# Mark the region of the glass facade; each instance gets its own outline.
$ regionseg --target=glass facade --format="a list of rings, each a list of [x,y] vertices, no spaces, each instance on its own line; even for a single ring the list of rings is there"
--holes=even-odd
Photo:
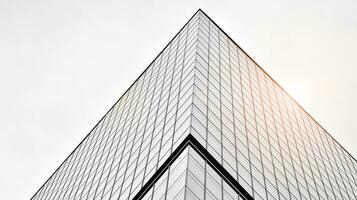
[[[133,199],[142,194],[141,199],[270,199],[274,200],[295,199],[357,199],[357,161],[337,142],[308,114],[259,66],[221,29],[200,9],[180,31],[140,76],[37,192],[31,199]],[[208,153],[204,155],[188,145],[170,164],[166,162],[189,135],[193,136]],[[239,193],[237,187],[241,187],[244,193]],[[225,173],[219,171],[220,167],[224,168]]]
[[[174,163],[170,165],[169,169],[160,177],[145,195],[142,199],[146,200],[157,199],[190,199],[194,200],[205,199],[222,199],[233,200],[242,199],[238,193],[206,162],[192,147],[188,146],[180,155]]]

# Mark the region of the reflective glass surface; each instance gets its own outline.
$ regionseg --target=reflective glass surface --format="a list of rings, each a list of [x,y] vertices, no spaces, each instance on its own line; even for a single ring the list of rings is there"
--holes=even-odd
[[[192,113],[191,132],[207,149],[255,199],[357,199],[357,181],[356,160],[344,149],[264,71],[257,64],[205,14],[201,12],[199,20],[196,67],[194,83],[194,92]]]
[[[341,146],[258,65],[202,11],[198,11],[100,121],[33,197],[33,199],[132,199],[165,161],[188,134],[192,134],[207,150],[254,199],[270,199],[274,200],[295,199],[357,199],[357,161]],[[237,193],[200,157],[189,147],[169,168],[145,195],[143,199],[238,199]]]

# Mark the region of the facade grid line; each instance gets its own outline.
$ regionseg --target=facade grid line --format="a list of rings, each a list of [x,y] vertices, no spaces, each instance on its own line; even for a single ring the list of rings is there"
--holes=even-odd
[[[160,199],[203,199],[310,200],[332,199],[341,200],[357,199],[357,161],[313,118],[233,40],[205,13],[199,9],[173,38],[63,162],[31,199],[143,199],[147,200]]]

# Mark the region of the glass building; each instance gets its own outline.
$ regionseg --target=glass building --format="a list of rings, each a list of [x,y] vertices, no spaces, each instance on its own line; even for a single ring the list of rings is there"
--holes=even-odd
[[[215,23],[203,11],[198,10],[146,69],[35,194],[31,199],[153,199],[259,199],[279,200],[312,199],[317,200],[338,199],[357,200],[357,161],[300,106],[248,55]]]

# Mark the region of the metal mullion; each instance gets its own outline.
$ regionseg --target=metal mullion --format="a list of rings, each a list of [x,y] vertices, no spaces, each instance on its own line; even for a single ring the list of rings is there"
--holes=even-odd
[[[108,134],[109,137],[108,140],[112,141],[111,144],[111,146],[114,142],[115,144],[118,139],[116,136],[119,134],[115,134],[115,133],[111,131],[117,131],[118,126],[118,123],[114,122],[112,125],[111,130],[110,130],[112,133],[113,134],[109,136]],[[107,149],[105,149],[103,148],[104,151],[103,154],[107,154],[107,157],[112,158],[112,156],[109,157],[110,153],[111,155],[111,149],[112,151],[111,147]],[[112,129],[114,128],[115,130]],[[116,126],[117,128],[115,128]]]
[[[109,122],[112,116],[113,112],[113,110],[110,110],[108,114],[109,114],[109,118],[108,116],[102,124],[101,122],[101,126],[97,134],[98,135],[96,141],[96,142],[92,148],[91,154],[86,166],[86,169],[89,162],[90,163],[91,161],[91,164],[89,172],[87,173],[87,177],[85,182],[84,185],[85,187],[88,179],[91,175],[90,173],[94,165],[98,164],[97,163],[96,159],[103,139],[106,134],[105,135],[106,128],[103,129],[105,130],[102,130],[103,128],[108,126],[108,122]],[[100,136],[100,141],[98,147],[97,145],[98,139]],[[92,161],[92,155],[95,150],[95,154],[94,156]],[[89,190],[91,189],[89,186]],[[96,175],[95,173],[94,176]],[[82,176],[83,177],[86,175]],[[85,175],[85,172],[84,173]]]
[[[350,166],[351,164],[352,169],[354,169],[354,172],[357,176],[357,169],[356,165],[357,163],[355,159],[348,154],[348,152],[346,152],[348,157],[350,161]],[[356,185],[357,187],[357,182]]]
[[[160,109],[160,104],[162,99],[162,95],[164,88],[166,77],[168,75],[166,75],[169,63],[167,59],[167,62],[165,68],[164,75],[161,87],[159,98],[157,105],[157,107],[154,120],[153,126],[153,130],[151,134],[151,137],[149,145],[149,150],[146,161],[148,164],[151,151],[150,151],[152,147],[152,141],[154,137],[155,132],[157,123],[158,113]],[[177,45],[176,55],[179,47],[180,41],[180,37],[179,37]],[[145,176],[147,171],[147,167],[145,167],[144,170],[144,178]],[[171,50],[171,49],[170,49],[169,54],[170,56]],[[175,56],[175,61],[176,63],[176,58],[177,56]],[[154,165],[157,166],[157,163]],[[153,155],[156,156],[156,155],[157,154]],[[154,193],[154,188],[153,191]],[[154,187],[155,189],[155,186]]]
[[[342,160],[340,155],[341,153],[340,151],[339,153],[337,146],[336,147],[336,142],[332,140],[333,141],[331,141],[333,145],[335,148],[337,156],[339,159],[343,168],[345,174],[343,175],[345,175],[350,186],[352,191],[353,191],[353,189],[350,179],[346,171],[345,165],[344,164]],[[353,195],[355,199],[357,199],[356,194],[353,192]],[[341,174],[342,181],[344,182],[344,180]],[[348,191],[346,186],[346,192]],[[344,158],[346,161],[345,157]],[[347,165],[349,168],[348,164]],[[354,178],[353,175],[352,177]]]
[[[267,78],[266,74],[264,74],[265,79],[265,83],[268,90],[267,89],[267,94],[269,98],[269,102],[271,110],[272,114],[271,112],[274,127],[276,136],[277,136],[277,143],[279,147],[279,153],[282,160],[282,164],[284,173],[285,180],[286,182],[286,186],[289,193],[289,197],[291,200],[291,196],[288,182],[286,174],[286,171],[284,163],[284,158],[282,156],[282,152],[280,144],[279,136],[277,132],[277,127],[275,117],[273,104],[271,95],[269,94],[274,91],[269,90],[269,88],[267,82]],[[274,87],[273,83],[271,86]],[[279,197],[280,199],[280,196]]]
[[[56,184],[54,188],[50,190],[52,190],[52,191],[50,195],[51,196],[47,196],[44,198],[48,199],[46,198],[50,199],[53,194],[55,196],[52,198],[56,197],[57,194],[60,189],[60,194],[63,189],[63,186],[61,189],[60,185],[61,186],[64,178],[66,181],[69,175],[69,173],[67,173],[67,171],[69,167],[69,166],[73,167],[72,162],[78,154],[78,152],[75,152],[75,154],[72,154],[72,156],[70,158],[68,163],[67,163],[63,173],[61,174],[63,174],[62,178],[61,178],[58,186],[57,187],[58,181],[57,179]],[[56,191],[53,191],[54,190]]]
[[[350,163],[352,167],[354,170],[355,174],[357,174],[357,169],[356,164],[357,166],[357,161],[352,157],[350,155],[346,150],[345,153],[346,151],[348,158],[349,156]],[[356,185],[357,187],[357,184]]]
[[[263,164],[261,148],[260,138],[259,136],[260,134],[257,129],[258,123],[256,119],[257,116],[256,111],[257,108],[255,106],[253,94],[252,84],[251,77],[252,70],[248,68],[248,77],[250,89],[250,93],[252,98],[252,102],[254,115],[254,122],[255,128],[254,126],[257,135],[258,145],[259,155],[260,163],[262,166],[262,172],[264,184],[266,198],[268,198],[268,195],[266,183],[264,169],[264,164]],[[256,74],[256,71],[255,72]],[[253,186],[254,188],[254,185]]]
[[[276,190],[277,190],[276,192],[278,200],[280,200],[281,199],[279,193],[279,187],[277,178],[276,173],[276,167],[274,163],[274,157],[272,152],[272,148],[270,140],[270,135],[268,131],[269,130],[267,122],[265,103],[263,101],[263,97],[261,89],[260,81],[263,81],[258,78],[257,82],[259,93],[260,99],[262,103],[263,114],[264,120],[264,124],[266,129],[267,139],[269,144],[268,146],[272,164],[273,168],[273,173],[275,182]],[[266,188],[266,192],[270,194],[267,189]],[[267,87],[266,83],[264,84],[266,88]],[[257,68],[255,68],[257,74]],[[263,76],[264,80],[266,82],[265,77],[264,78]],[[238,55],[239,57],[239,52]],[[270,171],[269,168],[268,170]],[[265,177],[264,178],[265,180]]]
[[[240,84],[241,88],[242,102],[243,103],[242,108],[243,112],[242,114],[244,118],[244,124],[245,134],[247,145],[248,155],[249,167],[249,171],[251,180],[251,187],[253,198],[254,198],[253,180],[252,173],[251,164],[250,153],[248,133],[247,125],[246,112],[246,104],[244,95],[243,91],[242,74],[241,69],[242,67],[239,61],[239,70]],[[238,55],[238,60],[242,60],[241,59]],[[237,49],[239,56],[239,53],[240,49]],[[246,58],[245,61],[247,62]]]
[[[129,98],[131,93],[129,93],[133,90],[130,90],[127,94],[126,98],[124,100],[123,107],[119,107],[123,109],[123,110],[120,111],[120,117],[118,118],[119,120],[117,124],[117,126],[116,130],[118,129],[121,121],[123,119],[122,116],[125,113],[125,114],[128,113],[124,111],[126,103],[127,105],[128,99]],[[115,156],[114,154],[113,160],[111,164],[113,164],[115,157]],[[78,189],[75,193],[74,197],[75,197],[78,191]],[[109,174],[107,178],[107,179],[109,178]],[[108,169],[111,170],[111,169],[112,168]],[[120,136],[121,138],[121,133]]]
[[[238,155],[237,144],[236,137],[237,139],[237,134],[235,126],[235,119],[234,104],[233,89],[233,85],[232,68],[233,68],[231,59],[231,55],[233,52],[235,50],[230,48],[231,44],[229,39],[227,39],[228,43],[228,53],[229,71],[230,89],[230,95],[232,103],[231,107],[233,116],[232,121],[233,119],[233,130],[232,130],[234,134],[234,141],[235,163],[236,171],[237,181],[239,180],[238,169]],[[237,66],[238,68],[238,65]]]
[[[75,183],[79,178],[77,177],[80,176],[81,173],[80,183],[79,181],[79,183],[76,192],[80,187],[81,183],[85,172],[86,171],[86,167],[87,165],[84,166],[84,165],[86,161],[87,156],[90,150],[91,144],[96,145],[92,143],[94,138],[96,138],[94,137],[99,135],[98,134],[94,136],[94,135],[93,135],[98,128],[98,125],[92,134],[91,140],[90,140],[88,144],[87,149],[85,149],[85,153],[84,158],[81,164],[80,163],[80,168],[75,179]],[[73,186],[71,189],[70,195],[71,194],[74,188]],[[82,168],[83,169],[84,169],[83,173],[81,174]],[[87,161],[89,161],[88,159]]]
[[[324,167],[324,170],[327,176],[327,179],[330,184],[332,191],[331,191],[334,196],[334,198],[337,198],[335,194],[333,185],[332,184],[325,164],[324,159],[321,153],[320,145],[318,143],[317,145],[318,151],[320,155],[323,167]],[[317,142],[317,140],[315,136],[314,131],[312,127],[312,125],[309,119],[306,120],[309,122],[312,135],[313,135],[315,141]],[[311,139],[309,136],[309,134],[307,133],[309,140],[311,146],[312,146]],[[326,185],[323,183],[323,185],[326,191],[325,191],[328,197],[329,195],[327,194]],[[323,182],[323,180],[322,176],[323,176],[321,172],[320,173],[321,181]],[[302,113],[299,110],[300,117],[303,117]],[[314,159],[315,161],[318,166],[316,159],[315,157]],[[306,125],[305,126],[306,128]]]
[[[301,132],[301,128],[299,124],[299,122],[296,116],[295,110],[293,108],[293,114],[296,120],[296,123],[298,130],[297,130],[301,137],[300,138],[303,145],[303,149],[306,155],[307,160],[309,169],[311,171],[312,177],[313,182],[314,180],[314,185],[316,189],[316,193],[317,193],[319,199],[321,199],[319,192],[318,194],[318,189],[314,175],[309,157],[309,155],[306,149],[306,145],[305,144],[304,139]],[[300,154],[300,150],[298,149],[297,149],[299,161],[302,168],[304,180],[307,187],[307,190],[309,194],[310,200],[311,198],[311,194],[309,188],[309,184],[308,184],[304,168]],[[291,119],[285,98],[283,95],[283,99],[285,107],[287,111],[287,115],[289,119],[288,118],[291,128],[292,126]],[[298,148],[296,137],[294,131],[292,130],[294,141],[296,148]]]
[[[161,65],[162,53],[161,56],[156,60],[157,62],[160,57],[160,59],[159,63],[157,67],[158,67],[158,70],[154,70],[154,67],[152,70],[151,75],[151,77],[153,73],[157,73],[156,78],[155,80],[154,78],[154,87],[152,92],[151,93],[152,95],[150,99],[150,104],[148,109],[150,109],[147,111],[150,112],[152,104],[153,99],[155,95],[155,93],[156,87],[155,87],[158,81],[159,71],[161,69]],[[149,120],[150,114],[148,113],[148,115],[147,115],[145,124],[144,129],[144,134],[142,138],[142,142],[140,143],[142,143],[144,138],[145,132],[146,127]],[[147,92],[151,91],[151,87],[148,87],[149,91]],[[151,79],[150,82],[151,84]],[[112,191],[111,192],[112,194]]]
[[[302,135],[301,128],[299,124],[299,123],[295,109],[293,104],[291,104],[293,113],[295,117],[297,126],[298,128],[298,132],[299,132],[301,136],[301,140],[303,144],[303,147],[309,163],[309,167],[311,171],[312,175],[314,174],[311,168],[312,168],[310,163],[310,159],[308,158],[308,154],[306,150],[306,146]],[[327,196],[328,196],[325,185],[322,181],[322,175],[320,171],[319,166],[316,160],[316,156],[314,150],[314,148],[311,148],[312,154],[314,158],[313,159],[316,163],[320,178],[321,181],[323,186],[324,191],[326,195]],[[302,118],[302,121],[310,146],[312,146],[311,140],[306,127],[304,120]],[[313,175],[313,179],[315,184],[316,189],[317,189],[317,185],[314,177]],[[304,170],[303,169],[304,175],[305,183],[306,181],[306,179]],[[300,111],[300,117],[302,117]],[[318,192],[317,191],[318,196],[320,196]]]
[[[140,99],[135,99],[136,101],[134,109],[134,112],[132,114],[130,113],[132,117],[132,119],[130,121],[129,128],[127,134],[131,133],[130,132],[133,120],[134,120],[137,109],[136,110],[139,100]],[[125,140],[124,148],[128,148],[126,146],[128,138],[130,138],[128,137],[130,136],[126,137],[126,142]],[[140,85],[140,89],[138,94],[140,95],[142,91],[143,86],[142,88]],[[125,181],[125,176],[127,168],[124,173],[124,176],[123,181]],[[147,74],[146,72],[143,79],[144,81],[145,79],[145,78]],[[133,106],[131,105],[134,100],[133,98],[132,101],[130,105],[131,108]],[[135,142],[135,138],[134,136],[133,143]],[[121,159],[123,159],[123,155],[122,154]],[[129,164],[130,159],[129,157],[128,164]],[[122,186],[120,189],[120,193],[122,188]],[[130,154],[131,152],[132,148],[131,150],[130,148]]]
[[[98,126],[102,125],[100,124],[94,129],[94,131],[97,131],[98,130]],[[57,192],[55,193],[54,197],[56,197],[57,194]],[[62,179],[61,180],[60,186],[62,184]],[[63,188],[62,187],[60,192],[62,192]],[[66,167],[66,170],[67,170],[68,166]],[[95,137],[93,136],[92,139]],[[68,174],[67,174],[67,177],[68,177]],[[64,175],[66,175],[65,173]],[[98,136],[98,135],[95,135]],[[91,141],[92,142],[92,140]],[[71,157],[72,158],[72,156]],[[51,196],[49,198],[51,197]],[[95,132],[94,132],[95,133]],[[72,159],[71,159],[72,160]],[[57,191],[58,191],[58,190]]]
[[[120,142],[118,140],[120,140],[121,134],[114,133],[115,135],[112,140],[111,145],[112,147],[112,145],[117,144],[114,151],[114,153],[112,156],[111,153],[112,152],[111,148],[108,150],[109,152],[107,156],[108,160],[113,159],[113,161],[112,161],[110,166],[108,170],[110,171],[109,173],[111,173],[111,170],[112,164],[114,163],[117,150],[124,145],[119,145]],[[120,123],[119,121],[117,124],[116,122],[116,127],[114,132],[118,132],[119,130],[119,132],[124,128],[118,124],[120,124]],[[121,116],[123,113],[124,112],[121,112]],[[116,142],[118,141],[118,143]],[[108,179],[107,177],[106,179]],[[119,137],[116,137],[117,136]]]
[[[132,104],[134,100],[133,96],[130,100],[128,111],[126,114],[123,124],[123,127],[120,134],[120,139],[122,139],[122,136],[125,137],[125,141],[123,145],[123,150],[120,155],[120,158],[115,159],[115,156],[117,152],[119,145],[116,146],[115,155],[113,156],[113,160],[111,164],[111,167],[115,161],[115,160],[119,159],[119,161],[117,165],[115,167],[117,166],[117,169],[114,176],[114,180],[113,184],[110,189],[110,195],[109,193],[110,198],[113,194],[113,191],[115,184],[119,184],[115,182],[118,176],[119,169],[121,168],[120,166],[122,162],[123,157],[124,149],[126,146],[127,140],[129,136],[127,136],[128,132],[125,131],[127,130],[125,126],[126,125],[127,125],[128,116],[131,114],[130,111],[132,108]],[[153,69],[151,70],[154,70],[156,65],[155,65],[156,63],[151,66]],[[158,60],[160,57],[160,61],[163,54],[159,55]],[[137,85],[136,84],[134,91],[136,91],[136,89]],[[105,191],[105,187],[103,190],[103,195]],[[133,95],[134,97],[135,92],[132,93],[134,93]],[[107,177],[106,184],[108,179]],[[124,179],[123,181],[125,181]]]
[[[103,165],[103,169],[99,178],[97,182],[98,182],[98,185],[95,190],[93,198],[94,197],[95,199],[96,194],[100,184],[101,179],[103,175],[107,170],[105,170],[106,165],[108,158],[110,154],[110,150],[113,144],[114,143],[111,143],[108,151],[109,151],[106,157],[104,163],[105,161],[104,167]],[[139,95],[141,94],[142,89],[141,85],[145,83],[145,80],[147,76],[148,72],[147,72],[142,76],[144,76],[140,86],[140,90]],[[114,122],[112,125],[111,131],[113,127]],[[137,103],[138,105],[139,100],[138,98]],[[134,116],[136,115],[133,115],[133,119],[134,121]],[[104,153],[104,148],[103,151]],[[102,155],[104,154],[103,152]],[[149,85],[148,83],[147,85]],[[149,79],[150,81],[150,78]],[[107,142],[106,143],[107,145]]]
[[[152,91],[148,88],[150,88],[151,84],[147,84],[148,86],[147,85],[147,90],[145,95],[145,99],[143,104],[144,104],[142,109],[141,112],[142,114],[142,112],[146,106],[145,101],[146,103],[146,95],[150,92],[148,91]],[[144,136],[145,132],[143,131],[143,133],[141,140],[139,149],[139,153],[140,153],[142,144],[143,144]],[[139,155],[136,161],[135,167],[134,174],[133,178],[135,178],[135,174],[136,172],[137,166],[140,156],[141,155]],[[149,83],[151,83],[153,71],[155,70],[151,70],[149,81]],[[150,104],[147,110],[146,108],[145,111],[146,113],[146,110],[150,111],[151,102],[152,98],[150,98],[149,104]],[[145,130],[146,122],[143,128],[143,130],[144,130]],[[147,118],[145,121],[147,122]],[[138,125],[139,127],[139,122]],[[129,193],[131,193],[130,191]],[[139,121],[140,123],[140,120]],[[131,186],[132,188],[132,185]],[[130,190],[131,192],[131,189]]]
[[[179,44],[178,43],[177,48],[175,54],[175,58],[172,72],[171,79],[169,87],[167,103],[166,102],[165,116],[163,120],[163,121],[166,122],[167,115],[168,113],[168,107],[170,103],[170,96],[173,83],[175,73],[176,63],[177,56]],[[162,142],[164,134],[165,128],[166,123],[164,125],[162,129],[161,138],[159,143],[160,147],[162,146]],[[164,196],[166,200],[167,192],[168,183],[170,172],[169,170],[168,173],[168,174],[165,187],[166,188]],[[160,159],[161,148],[160,148],[158,152],[157,161],[158,164]],[[158,165],[157,163],[155,171],[159,170],[158,169]]]
[[[94,146],[93,145],[92,150],[88,161],[85,167],[85,172],[84,170],[83,175],[81,179],[82,181],[84,177],[85,179],[84,186],[80,196],[80,199],[82,195],[86,188],[85,186],[86,186],[88,180],[91,175],[90,173],[93,167],[96,163],[96,159],[99,149],[95,150],[96,148],[97,147],[99,148],[104,137],[102,134],[106,133],[101,131],[104,126],[105,123],[105,127],[108,124],[103,122],[107,122],[109,121],[111,116],[113,112],[112,109],[109,114],[110,114],[109,117],[104,120],[100,127],[99,131],[97,133],[97,138],[96,138]],[[89,172],[88,171],[86,175],[86,170],[88,168],[88,164],[90,163],[90,167]],[[97,146],[98,139],[100,137],[101,137],[100,140],[99,145]],[[94,151],[95,153],[95,154],[92,161],[92,155]],[[88,192],[92,189],[90,188],[89,188]],[[95,174],[94,175],[95,177]],[[86,179],[85,177],[86,176]]]
[[[341,158],[341,164],[343,165],[347,165],[348,170],[346,168],[345,173],[345,177],[346,177],[350,180],[351,184],[350,184],[352,192],[353,190],[353,186],[352,186],[353,184],[352,183],[356,184],[355,179],[353,175],[353,173],[350,167],[350,165],[345,155],[345,153],[342,148],[339,148],[336,143],[334,143],[335,147],[337,150],[340,156],[343,156],[343,158]],[[349,171],[350,174],[352,178],[350,179],[348,175],[347,171]]]
[[[314,149],[316,150],[315,148],[312,148],[312,153],[314,157],[314,160],[317,166],[321,180],[323,186],[327,197],[328,196],[329,196],[327,192],[326,185],[323,180],[324,180],[323,177],[326,178],[321,172],[319,165],[317,162],[316,154],[315,153]],[[310,146],[314,147],[311,141],[310,135],[307,130],[307,128],[306,121],[309,121],[309,127],[311,131],[311,133],[315,133],[314,132],[312,128],[310,120],[305,120],[302,118],[304,118],[301,112],[299,112],[301,118],[304,126],[305,128],[306,134],[310,144]],[[324,160],[321,154],[320,146],[319,145],[315,145],[317,146],[317,151],[319,152],[321,158],[322,164],[327,175],[327,179],[330,184],[332,191],[332,193],[336,199],[336,197],[335,192],[334,192],[329,175],[328,176],[327,171]],[[312,134],[314,137],[315,141],[317,141],[315,135],[316,134]],[[295,114],[296,115],[295,109],[293,109]]]
[[[328,157],[327,149],[326,149],[324,141],[323,142],[321,134],[318,128],[316,128],[318,135],[319,133],[318,138],[322,141],[320,141],[322,145],[324,150],[325,150],[324,152],[327,158],[327,160],[331,168],[331,171],[333,175],[335,180],[337,181],[336,174],[335,176],[334,168],[332,166],[330,159],[329,155]],[[341,190],[339,184],[337,184],[339,192],[335,193],[334,190],[334,186],[331,181],[331,187],[333,191],[332,191],[334,194],[335,195],[339,193],[341,198]],[[329,179],[329,174],[327,169],[325,169],[328,176]],[[317,125],[315,124],[315,126],[319,126]],[[314,136],[316,135],[314,134],[313,134]],[[324,157],[321,158],[324,159]],[[336,196],[335,197],[336,199]]]
[[[288,153],[291,160],[294,175],[298,191],[301,199],[301,193],[297,178],[296,173],[296,172],[293,160],[291,153],[289,142],[289,140],[287,136],[286,127],[285,123],[281,109],[282,104],[281,106],[279,101],[279,97],[277,93],[276,89],[273,84],[274,94],[275,92],[275,97],[277,100],[277,106],[280,117],[280,119],[282,123],[281,125],[283,129],[284,137],[285,135],[286,145],[288,149]],[[308,190],[309,192],[309,188],[307,188]],[[289,191],[290,193],[288,194],[291,194],[291,192]],[[285,171],[285,166],[284,169]],[[310,196],[310,191],[309,194]],[[288,189],[290,190],[290,188]],[[286,178],[287,180],[287,177]]]
[[[153,175],[134,197],[134,199],[142,199],[148,192],[152,190],[156,183],[160,178],[163,175],[168,171],[166,170],[171,170],[170,166],[176,162],[182,162],[177,160],[187,148],[191,148],[204,160],[206,165],[208,164],[217,175],[220,176],[221,180],[226,182],[239,196],[239,197],[247,200],[251,200],[253,199],[249,194],[229,173],[204,147],[199,143],[195,137],[189,134],[178,146],[172,153],[169,158],[167,158],[163,164]],[[181,173],[186,173],[187,170],[183,170],[185,171]],[[185,162],[187,162],[188,156]]]
[[[85,143],[83,143],[80,147],[81,153],[80,151],[80,156],[78,160],[75,162],[77,163],[74,170],[73,171],[74,171],[72,175],[72,177],[69,183],[68,184],[66,189],[64,190],[66,191],[63,195],[64,198],[66,194],[69,189],[69,188],[71,184],[72,180],[76,180],[75,181],[72,185],[71,188],[71,192],[76,185],[75,184],[78,175],[79,173],[80,172],[76,173],[77,171],[77,167],[80,166],[80,170],[81,169],[81,165],[79,165],[79,164],[81,160],[84,153],[83,151],[85,151],[88,143],[88,140],[86,140]],[[74,176],[76,177],[73,178],[73,176]],[[93,138],[92,136],[91,138]],[[71,171],[73,170],[69,170]],[[70,194],[69,195],[70,197]]]
[[[351,199],[351,198],[348,192],[347,191],[347,187],[341,173],[340,169],[337,164],[338,164],[336,158],[334,154],[334,152],[331,146],[331,144],[329,140],[331,138],[327,138],[327,133],[326,135],[323,131],[322,135],[325,136],[325,141],[326,141],[332,155],[333,159],[334,162],[332,162],[336,165],[339,176],[340,174],[341,180],[341,181],[344,187],[345,187],[346,193],[349,199]],[[338,179],[336,176],[336,180],[338,181]],[[339,187],[341,185],[337,183]],[[343,164],[342,167],[344,168]],[[332,142],[334,142],[333,140]]]
[[[190,26],[189,22],[188,24],[187,22],[187,28],[181,32],[180,31],[180,35],[185,33],[183,32],[186,31],[185,36],[185,42],[183,59],[182,66],[179,74],[180,78],[178,84],[179,84],[178,89],[177,99],[176,104],[176,111],[174,116],[175,118],[173,126],[173,135],[171,141],[170,154],[174,153],[173,152],[173,148],[175,139],[175,135],[177,120],[178,119],[177,115],[179,108],[180,99],[182,82],[183,80],[183,76],[182,76],[185,70],[184,71],[185,65],[186,47],[187,44],[188,34]],[[168,176],[167,180],[165,196],[166,199],[167,193],[167,189],[169,181],[170,176],[169,176]],[[175,60],[175,64],[177,61],[177,55],[176,53]],[[169,175],[171,171],[169,168],[168,174]],[[198,13],[199,15],[199,12]],[[178,44],[179,46],[179,43]],[[176,81],[175,82],[176,84]]]
[[[111,112],[110,111],[110,116],[107,122],[106,123],[106,127],[104,131],[100,133],[102,133],[103,134],[102,139],[107,138],[106,140],[108,140],[110,137],[110,132],[112,131],[110,131],[106,134],[105,134],[108,129],[107,130],[109,122],[110,123],[112,124],[111,127],[112,127],[114,123],[115,125],[115,120],[118,113],[116,109],[115,108],[114,106]],[[96,163],[98,163],[97,168],[99,167],[101,163],[100,164],[100,159],[99,161],[95,161],[95,159],[92,164],[93,167]],[[92,179],[93,180],[94,180],[96,175],[97,175],[97,170],[96,170]],[[101,158],[104,153],[103,153],[105,149],[104,147],[101,154]],[[113,112],[115,112],[114,118],[112,118]],[[88,188],[92,189],[92,185]],[[91,172],[88,172],[88,176],[89,174]],[[90,190],[87,192],[90,193]],[[99,150],[98,148],[97,153]]]
[[[208,149],[208,118],[209,110],[208,106],[209,98],[209,72],[210,66],[209,68],[210,52],[211,48],[210,43],[211,36],[210,31],[210,27],[211,27],[210,23],[212,22],[208,21],[208,39],[207,43],[208,47],[207,52],[207,75],[206,79],[207,81],[206,85],[207,89],[206,92],[206,122],[205,120],[206,128],[206,137],[205,148]],[[204,199],[206,199],[206,195],[207,189],[206,185],[207,181],[207,175],[206,177],[207,171],[207,162],[205,162],[204,169],[205,170],[204,177]]]
[[[353,176],[353,172],[350,166],[350,162],[349,164],[347,157],[346,159],[345,151],[342,149],[341,148],[342,153],[348,167],[352,177],[353,181],[355,185],[356,186],[357,186],[357,182],[356,181],[355,176]],[[352,192],[354,188],[354,187],[350,186],[352,187]],[[348,178],[347,172],[346,175]],[[349,156],[348,158],[350,158]],[[357,197],[356,198],[357,200]]]
[[[220,149],[221,165],[223,165],[223,142],[222,123],[222,91],[221,93],[222,88],[221,79],[222,79],[221,68],[221,38],[220,40],[221,34],[219,30],[217,35],[218,39],[218,67],[219,81],[218,79],[219,85],[219,107],[219,118],[220,124],[219,122],[220,140],[220,145],[221,149]],[[223,180],[222,177],[220,182],[221,190],[221,197],[223,200],[223,189],[224,191],[223,184]]]
[[[56,171],[46,183],[46,185],[43,185],[37,193],[37,194],[36,198],[35,195],[33,198],[41,199],[44,195],[49,195],[47,194],[51,191],[50,188],[52,188],[54,183],[58,181],[57,180],[61,175],[64,167],[61,167],[60,169]],[[67,161],[69,161],[68,159]]]
[[[54,177],[52,176],[50,181],[53,180],[51,183],[52,184],[48,184],[51,182],[47,182],[47,186],[46,188],[39,197],[41,197],[40,200],[42,197],[47,198],[48,195],[52,195],[54,191],[53,190],[57,189],[56,187],[59,180],[60,179],[61,179],[61,181],[66,174],[62,172],[67,170],[66,169],[68,168],[68,162],[69,164],[72,160],[72,156],[71,158],[66,160],[65,167],[63,164],[59,171],[57,171],[56,175]],[[54,178],[56,179],[52,179],[52,177]]]
[[[137,130],[139,125],[139,122],[138,125],[136,129],[132,145],[130,152],[130,156],[131,155],[135,140],[137,134]],[[170,56],[172,43],[169,44],[167,60],[167,65],[169,64],[169,60]],[[127,170],[129,165],[129,163],[128,161],[126,169],[124,173],[124,178],[125,180]],[[129,190],[129,197],[131,196],[131,192],[132,186],[133,181],[132,180],[131,182],[131,184]],[[135,175],[137,164],[136,164],[134,170],[133,173],[134,173],[133,175],[133,179],[131,179],[134,180],[135,176]],[[144,107],[143,107],[140,112],[140,115],[139,120],[140,122],[141,115]],[[139,154],[138,156],[136,159],[136,163],[137,163],[137,162],[139,159]],[[146,100],[147,93],[145,93],[145,95],[144,99]],[[139,151],[140,154],[140,151],[141,143],[138,151]],[[150,74],[150,78],[151,80],[151,75],[153,74]],[[164,82],[163,80],[163,84],[164,86]],[[166,71],[165,74],[166,76]],[[167,69],[167,66],[166,67]],[[121,189],[122,191],[122,188]]]

